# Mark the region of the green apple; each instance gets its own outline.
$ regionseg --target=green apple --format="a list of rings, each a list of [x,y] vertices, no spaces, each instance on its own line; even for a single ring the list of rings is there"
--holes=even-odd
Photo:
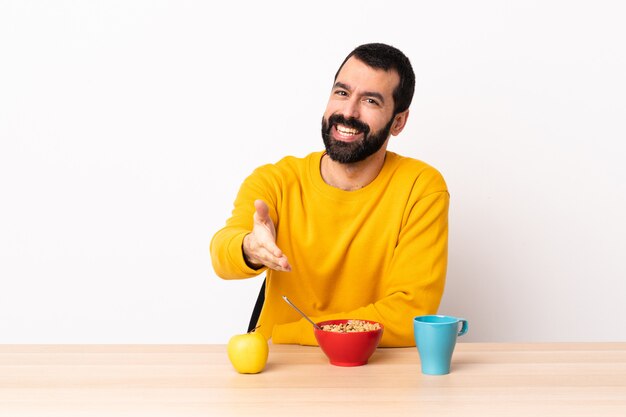
[[[253,374],[261,372],[265,367],[267,361],[269,350],[267,341],[263,335],[253,331],[246,334],[235,335],[229,340],[227,348],[228,356],[236,371],[243,374]]]

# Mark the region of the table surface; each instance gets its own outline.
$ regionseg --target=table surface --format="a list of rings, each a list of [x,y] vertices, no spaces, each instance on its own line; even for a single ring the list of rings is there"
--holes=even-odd
[[[453,356],[452,373],[444,376],[421,375],[418,355],[415,348],[378,349],[366,366],[347,368],[330,365],[319,348],[288,345],[271,345],[267,368],[260,374],[242,375],[235,372],[228,359],[225,345],[0,345],[0,416],[22,417],[27,416],[237,416],[241,415],[270,416],[406,416],[413,412],[423,416],[626,416],[626,343],[491,344],[487,343],[459,343]]]

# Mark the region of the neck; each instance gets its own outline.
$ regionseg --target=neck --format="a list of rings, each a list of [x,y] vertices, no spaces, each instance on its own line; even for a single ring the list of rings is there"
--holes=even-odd
[[[384,164],[386,152],[382,150],[359,162],[346,164],[333,161],[327,154],[323,154],[320,165],[320,170],[323,180],[329,185],[347,191],[353,191],[364,187],[372,182],[381,171]]]

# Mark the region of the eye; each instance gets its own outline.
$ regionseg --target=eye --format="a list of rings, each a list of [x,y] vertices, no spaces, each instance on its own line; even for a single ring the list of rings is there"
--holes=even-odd
[[[364,101],[369,104],[376,105],[374,106],[379,106],[379,102],[376,100],[372,98],[365,98]]]
[[[336,90],[335,93],[335,95],[342,96],[346,96],[348,95],[346,91],[342,90]]]

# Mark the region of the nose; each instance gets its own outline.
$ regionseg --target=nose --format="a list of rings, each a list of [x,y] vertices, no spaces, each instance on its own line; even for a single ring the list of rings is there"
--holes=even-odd
[[[342,114],[346,119],[351,118],[358,119],[360,115],[359,112],[359,100],[355,97],[350,97],[350,99],[344,102],[344,106],[342,110]]]

